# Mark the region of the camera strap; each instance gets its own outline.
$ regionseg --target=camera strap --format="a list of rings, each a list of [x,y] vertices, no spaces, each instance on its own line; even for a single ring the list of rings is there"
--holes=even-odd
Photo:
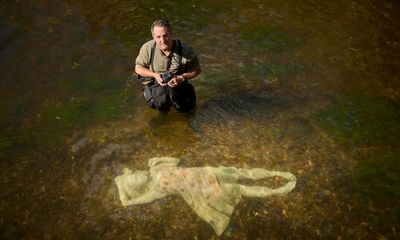
[[[177,46],[178,63],[178,69],[177,74],[180,74],[181,73],[182,65],[182,49],[181,42],[180,40],[176,40]]]
[[[171,51],[169,55],[166,57],[168,58],[167,63],[166,71],[169,71],[172,61],[173,56],[173,52]]]
[[[150,62],[150,70],[154,72],[154,68],[153,63],[155,52],[156,47],[156,43],[155,40],[151,49]]]
[[[180,72],[182,64],[182,48],[180,40],[174,40],[170,55],[168,57],[166,69],[167,72],[169,70],[172,63],[173,55],[174,57],[174,51],[172,50],[176,49],[176,53],[178,56],[178,65],[179,67],[178,72]],[[154,72],[154,64],[153,66],[155,51],[156,47],[156,43],[154,41],[154,43],[151,50],[150,61],[150,70]]]

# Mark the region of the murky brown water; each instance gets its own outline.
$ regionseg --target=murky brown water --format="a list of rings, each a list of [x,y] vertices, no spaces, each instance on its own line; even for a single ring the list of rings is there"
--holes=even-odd
[[[396,1],[270,1],[181,1],[177,3],[150,1],[61,1],[13,2],[1,3],[0,56],[1,116],[0,157],[0,235],[2,239],[217,239],[211,227],[203,221],[178,197],[169,197],[151,204],[123,208],[119,201],[113,179],[126,167],[133,169],[147,169],[147,159],[157,156],[182,157],[184,166],[217,166],[256,167],[293,172],[298,178],[298,186],[286,196],[261,199],[245,199],[238,206],[222,239],[399,239],[400,209],[396,201],[400,195],[399,156],[399,100],[400,4]],[[139,48],[150,37],[149,24],[159,16],[167,16],[174,25],[175,34],[195,48],[200,55],[203,72],[194,82],[199,101],[195,113],[185,115],[172,111],[165,116],[147,108],[141,97],[140,84],[130,81],[130,70]]]

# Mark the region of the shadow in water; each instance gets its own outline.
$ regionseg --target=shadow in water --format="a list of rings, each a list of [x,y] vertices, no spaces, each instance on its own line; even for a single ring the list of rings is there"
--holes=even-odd
[[[226,96],[208,100],[198,108],[194,117],[194,121],[198,124],[219,124],[223,125],[230,124],[234,124],[238,122],[237,120],[244,119],[249,119],[261,121],[274,118],[279,112],[287,108],[288,108],[288,103],[279,98],[269,97],[252,94],[242,94],[234,96]]]

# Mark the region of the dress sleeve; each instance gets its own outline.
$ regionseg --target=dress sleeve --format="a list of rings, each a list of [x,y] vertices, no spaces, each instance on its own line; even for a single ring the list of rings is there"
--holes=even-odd
[[[142,204],[150,203],[165,196],[165,195],[150,189],[150,190],[134,198],[122,198],[120,199],[123,206],[137,205]]]
[[[149,167],[153,167],[160,164],[164,164],[163,163],[168,165],[177,166],[179,164],[180,160],[178,158],[166,157],[157,157],[149,159],[149,164],[148,162]]]

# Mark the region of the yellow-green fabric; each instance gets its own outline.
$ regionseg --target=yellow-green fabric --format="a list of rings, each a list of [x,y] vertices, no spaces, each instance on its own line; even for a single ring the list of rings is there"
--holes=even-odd
[[[251,197],[264,197],[272,195],[281,195],[289,192],[296,186],[296,177],[288,172],[269,171],[261,168],[248,169],[244,169],[232,167],[202,167],[188,168],[178,167],[179,159],[173,158],[166,157],[162,158],[153,158],[149,160],[150,172],[146,171],[137,171],[133,172],[126,169],[124,174],[115,178],[115,182],[118,187],[120,199],[124,206],[139,204],[148,203],[166,196],[173,194],[181,196],[197,214],[200,217],[210,224],[218,235],[222,234],[228,225],[235,206],[240,202],[242,196]],[[243,179],[251,179],[255,180],[274,176],[279,176],[289,180],[284,186],[274,189],[261,186],[246,186],[238,184],[237,181]]]
[[[162,51],[156,46],[153,61],[153,65],[154,69],[150,69],[151,50],[154,44],[154,40],[150,40],[144,44],[143,44],[136,59],[135,64],[139,66],[147,68],[153,71],[158,73],[165,72],[166,70],[168,59]],[[182,53],[182,57],[181,59],[182,65],[189,69],[193,69],[200,66],[199,59],[197,55],[194,50],[190,47],[181,42]],[[173,51],[174,55],[172,59],[171,65],[169,70],[174,74],[179,70],[179,62],[177,40],[174,40]]]

